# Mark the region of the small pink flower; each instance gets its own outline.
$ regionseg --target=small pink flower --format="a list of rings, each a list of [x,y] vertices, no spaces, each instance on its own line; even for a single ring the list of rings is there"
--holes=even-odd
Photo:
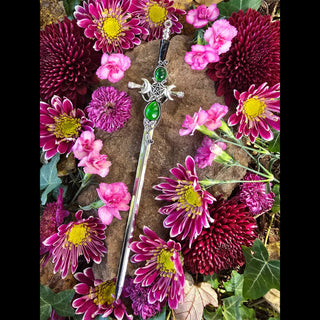
[[[84,172],[88,174],[97,174],[101,176],[101,177],[105,177],[109,172],[109,167],[111,166],[111,162],[110,161],[106,161],[107,157],[107,155],[102,155],[98,152],[97,151],[93,151],[89,153],[89,155],[81,159],[78,165],[79,166],[83,166],[84,168]]]
[[[221,19],[216,21],[215,21],[212,26],[208,28],[204,34],[204,38],[209,44],[213,49],[217,50],[217,51],[219,55],[228,51],[231,45],[232,41],[232,40],[237,34],[237,29],[233,26],[225,19]]]
[[[209,64],[207,63],[211,63],[219,61],[219,56],[217,50],[208,45],[200,45],[196,44],[198,45],[192,45],[191,48],[192,51],[186,53],[185,57],[184,59],[186,63],[190,65],[191,69],[196,70],[202,70]]]
[[[99,217],[104,224],[109,225],[112,221],[113,217],[115,217],[121,221],[121,217],[118,210],[125,211],[129,210],[128,204],[131,198],[131,196],[128,190],[126,185],[122,182],[116,182],[110,184],[104,183],[100,183],[98,188],[96,189],[100,199],[106,204],[98,209],[98,213]]]
[[[80,160],[83,158],[88,156],[90,152],[94,151],[99,152],[101,149],[103,145],[102,141],[100,139],[96,140],[95,141],[95,136],[93,132],[89,131],[84,131],[78,138],[72,149],[73,152],[75,157]]]
[[[197,152],[195,156],[195,161],[197,164],[199,168],[204,168],[207,166],[211,166],[214,159],[220,155],[221,155],[222,151],[226,149],[226,144],[223,142],[216,142],[206,136],[204,136],[203,140],[200,147],[197,150]]]
[[[124,75],[124,71],[125,71],[130,67],[131,63],[131,62],[130,58],[120,53],[114,53],[110,54],[104,53],[101,58],[101,66],[97,69],[96,73],[99,78],[102,79],[107,79],[111,82],[113,83],[117,82],[122,79]]]
[[[182,126],[182,127],[186,129],[180,129],[179,131],[179,135],[181,136],[188,135],[190,132],[192,136],[193,135],[195,130],[202,125],[207,121],[208,116],[207,112],[200,107],[198,112],[195,112],[192,118],[189,114],[187,114],[183,123]]]
[[[205,123],[205,125],[208,129],[213,131],[221,126],[221,122],[220,120],[228,111],[228,107],[224,105],[222,105],[218,103],[214,103],[210,108],[211,109],[207,110],[208,117]]]
[[[214,21],[219,15],[219,9],[218,9],[216,4],[214,3],[207,7],[205,6],[207,5],[199,5],[196,9],[190,10],[189,10],[187,15],[186,18],[187,23],[191,24],[196,28],[201,28],[205,26],[210,21]]]

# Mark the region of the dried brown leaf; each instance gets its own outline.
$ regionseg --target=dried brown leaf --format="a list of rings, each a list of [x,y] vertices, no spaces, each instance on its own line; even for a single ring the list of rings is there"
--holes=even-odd
[[[205,5],[208,7],[209,6],[214,3],[218,4],[219,3],[223,1],[224,0],[196,0],[194,1],[200,5],[204,4]]]
[[[198,284],[194,284],[191,276],[186,273],[186,277],[184,289],[185,296],[183,304],[179,304],[177,309],[173,311],[175,320],[200,320],[202,319],[204,307],[211,303],[214,307],[218,307],[218,303],[217,294],[212,288],[210,284],[206,282],[202,282]]]
[[[174,5],[175,8],[177,9],[181,9],[186,10],[192,6],[193,0],[175,0]]]

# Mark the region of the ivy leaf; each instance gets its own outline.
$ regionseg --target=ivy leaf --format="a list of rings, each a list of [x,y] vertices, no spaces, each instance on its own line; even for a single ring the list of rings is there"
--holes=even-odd
[[[40,284],[40,320],[46,320],[50,317],[52,310],[52,305],[51,307],[52,299],[52,290],[48,287],[44,286]]]
[[[218,4],[217,5],[217,6],[219,10],[220,16],[229,17],[232,13],[233,12],[237,12],[242,9],[245,13],[249,8],[256,10],[260,7],[261,3],[261,0],[231,0],[227,2],[222,2]]]
[[[47,195],[54,189],[59,186],[62,182],[62,180],[58,177],[57,176],[57,169],[56,167],[58,162],[60,158],[60,154],[58,152],[48,163],[43,165],[40,170],[40,190],[45,189],[42,194],[41,197],[41,202],[43,206],[46,203],[47,199]]]
[[[271,129],[274,135],[274,137],[268,144],[268,150],[271,152],[275,152],[273,153],[280,152],[280,132],[275,130]]]
[[[241,320],[240,309],[239,309],[241,301],[242,301],[242,296],[233,296],[223,299],[223,309],[222,313],[224,317],[225,320]]]
[[[217,289],[219,285],[219,283],[218,274],[214,273],[213,275],[208,275],[204,276],[204,281],[210,283],[213,289]]]
[[[148,319],[151,320],[165,320],[166,318],[166,307],[164,306],[161,312],[150,318]]]
[[[245,257],[246,264],[244,272],[243,291],[243,297],[246,299],[257,299],[265,295],[271,288],[275,288],[280,290],[280,260],[272,260],[268,261],[269,255],[267,250],[262,242],[257,238],[254,242],[253,246],[250,248],[243,246],[242,247],[243,252]]]
[[[225,288],[227,292],[234,292],[234,294],[235,296],[242,295],[243,283],[244,278],[243,274],[239,274],[237,271],[233,270],[232,273],[230,280],[223,283],[224,287]]]
[[[76,5],[79,5],[81,0],[63,0],[63,4],[65,11],[67,15],[70,20],[74,19],[73,14],[74,10]]]
[[[211,284],[206,282],[202,282],[198,284],[193,283],[192,275],[186,274],[184,289],[184,293],[185,295],[183,304],[179,304],[177,309],[173,311],[176,320],[201,320],[203,315],[204,307],[210,304],[215,307],[218,307],[218,302],[217,293],[212,289]]]

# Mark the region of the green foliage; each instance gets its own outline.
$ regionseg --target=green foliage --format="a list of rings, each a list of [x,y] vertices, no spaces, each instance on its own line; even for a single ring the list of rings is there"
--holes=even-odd
[[[272,260],[268,261],[269,255],[267,250],[262,242],[257,238],[254,242],[253,246],[250,248],[243,246],[242,247],[243,252],[245,257],[246,265],[244,272],[243,291],[243,297],[247,299],[257,299],[261,297],[267,293],[271,288],[275,288],[280,290],[280,260]]]
[[[81,0],[63,0],[63,5],[67,15],[70,20],[74,19],[73,14],[75,7],[75,6],[80,4]]]
[[[58,293],[54,293],[49,287],[40,284],[40,320],[47,320],[50,316],[53,308],[58,315],[66,317],[70,316],[74,316],[74,310],[71,305],[71,302],[75,292],[73,289],[65,290]]]
[[[228,18],[232,13],[233,12],[237,12],[242,9],[245,13],[249,8],[256,10],[260,7],[261,3],[261,0],[231,0],[227,2],[220,2],[217,6],[219,10],[221,18],[222,16]]]
[[[280,152],[280,132],[273,129],[271,129],[274,135],[274,137],[268,144],[268,150],[271,152],[275,152],[273,153]]]
[[[48,194],[62,183],[61,179],[57,176],[57,169],[56,167],[58,162],[60,158],[60,154],[58,152],[48,163],[43,165],[40,170],[40,190],[44,190],[41,196],[41,204],[43,205],[47,202],[47,198]]]
[[[165,320],[166,318],[166,306],[164,306],[161,312],[150,318],[148,319],[151,320]]]
[[[275,184],[272,189],[273,193],[274,191],[275,196],[273,205],[271,209],[272,212],[274,213],[280,211],[280,184]]]
[[[213,289],[217,289],[219,285],[219,281],[218,276],[215,272],[213,275],[210,275],[204,276],[204,281],[210,283]]]

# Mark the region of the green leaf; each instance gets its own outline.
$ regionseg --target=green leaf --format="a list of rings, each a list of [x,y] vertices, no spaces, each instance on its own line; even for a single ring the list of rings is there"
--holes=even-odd
[[[254,242],[253,246],[250,248],[242,246],[242,248],[245,258],[246,263],[244,272],[243,291],[243,297],[246,299],[257,299],[261,297],[267,293],[271,288],[275,288],[280,290],[280,260],[272,260],[268,261],[269,255],[267,250],[262,242],[257,238]]]
[[[280,152],[280,132],[272,129],[274,136],[273,140],[270,141],[268,145],[268,150],[271,152],[275,152],[273,153]]]
[[[224,317],[225,320],[241,320],[240,309],[239,311],[240,304],[242,300],[242,296],[233,296],[223,299],[223,309],[222,313]]]
[[[164,306],[161,312],[150,318],[148,319],[151,320],[165,320],[166,318],[166,307]]]
[[[233,12],[237,12],[242,9],[245,13],[249,8],[256,10],[260,7],[261,3],[261,0],[231,0],[227,2],[220,2],[217,6],[219,10],[220,16],[229,17],[232,13]]]
[[[222,309],[221,305],[215,310],[217,311],[209,311],[205,308],[204,310],[203,317],[205,320],[223,320]]]
[[[51,303],[53,299],[52,294],[53,294],[52,290],[48,287],[44,286],[40,284],[40,320],[46,320],[50,317],[52,310],[52,308]]]
[[[275,196],[273,205],[271,209],[272,213],[280,211],[280,184],[275,184],[272,189],[273,193],[274,191]]]
[[[253,308],[249,308],[242,304],[241,304],[239,308],[240,312],[240,316],[242,320],[256,320],[255,311]]]
[[[72,316],[76,313],[71,305],[71,303],[72,299],[75,293],[76,292],[72,289],[68,289],[70,290],[65,290],[58,293],[54,295],[54,301],[52,304],[52,306],[57,313],[61,316],[67,317],[68,316]]]
[[[241,274],[237,273],[237,271],[233,270],[232,273],[230,280],[223,283],[224,287],[225,288],[227,292],[234,292],[234,294],[235,296],[242,295],[243,281],[244,276]]]
[[[213,275],[210,275],[204,276],[204,281],[210,283],[212,288],[215,289],[217,289],[219,285],[219,281],[218,276],[215,272]]]
[[[45,189],[42,194],[41,197],[41,202],[43,206],[46,203],[48,194],[62,183],[61,179],[57,176],[57,170],[56,166],[60,158],[60,154],[58,152],[48,163],[43,165],[40,170],[40,190]]]
[[[74,19],[73,14],[74,10],[76,5],[79,5],[81,0],[63,0],[63,5],[67,15],[70,20]]]

